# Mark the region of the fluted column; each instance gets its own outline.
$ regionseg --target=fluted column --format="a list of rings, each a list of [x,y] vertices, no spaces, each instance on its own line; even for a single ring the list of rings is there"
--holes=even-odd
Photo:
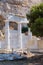
[[[22,50],[22,36],[21,27],[22,29],[21,23],[18,23],[18,33],[19,41],[20,47]]]
[[[5,37],[7,45],[7,49],[10,49],[10,34],[9,25],[9,21],[6,21],[5,24]]]

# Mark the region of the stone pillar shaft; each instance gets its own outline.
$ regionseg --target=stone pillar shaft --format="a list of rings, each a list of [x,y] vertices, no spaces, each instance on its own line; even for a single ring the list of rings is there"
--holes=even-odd
[[[22,36],[21,27],[22,29],[21,23],[18,23],[18,33],[19,41],[20,47],[22,50]]]
[[[6,21],[5,24],[5,36],[6,42],[8,46],[7,45],[7,49],[10,49],[10,34],[9,25],[9,21]]]

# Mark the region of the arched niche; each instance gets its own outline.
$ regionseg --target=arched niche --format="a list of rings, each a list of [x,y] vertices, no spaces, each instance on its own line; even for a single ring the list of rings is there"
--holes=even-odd
[[[9,24],[10,31],[11,30],[18,30],[18,24],[15,22],[10,21]]]

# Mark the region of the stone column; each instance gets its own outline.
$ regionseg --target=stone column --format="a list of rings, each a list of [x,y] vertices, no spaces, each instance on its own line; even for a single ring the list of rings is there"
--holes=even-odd
[[[1,39],[0,41],[0,50],[1,48]]]
[[[31,40],[32,38],[32,32],[30,31],[30,27],[28,30],[29,39]]]
[[[19,41],[20,47],[22,50],[22,36],[21,27],[22,29],[21,23],[18,23],[18,33]]]
[[[1,44],[2,40],[0,38],[0,50],[1,48],[2,42]],[[1,29],[0,31],[0,36],[1,34]]]
[[[5,36],[6,42],[8,46],[7,45],[7,49],[10,49],[10,34],[9,25],[9,21],[5,21]]]

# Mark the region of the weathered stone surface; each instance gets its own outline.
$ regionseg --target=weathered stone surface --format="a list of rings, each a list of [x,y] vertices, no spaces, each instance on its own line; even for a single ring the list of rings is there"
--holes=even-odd
[[[23,5],[28,5],[28,0],[0,0],[3,1],[5,3],[6,2],[14,5],[17,4],[15,5],[20,5],[25,4]]]
[[[10,0],[7,1],[7,0],[6,1],[4,0],[1,2],[0,3],[0,11],[2,12],[9,13],[13,13],[17,15],[25,16],[26,13],[28,9],[27,5],[28,6],[25,2],[25,0],[22,4],[22,1],[16,1],[14,0],[14,3],[13,0],[10,1]],[[24,11],[25,11],[25,12],[24,13]]]
[[[6,14],[11,13],[12,13],[16,15],[23,16],[25,16],[28,11],[28,7],[29,8],[33,5],[37,3],[43,2],[43,0],[1,0],[0,3],[0,13],[4,12],[3,13],[3,14],[8,13]]]

